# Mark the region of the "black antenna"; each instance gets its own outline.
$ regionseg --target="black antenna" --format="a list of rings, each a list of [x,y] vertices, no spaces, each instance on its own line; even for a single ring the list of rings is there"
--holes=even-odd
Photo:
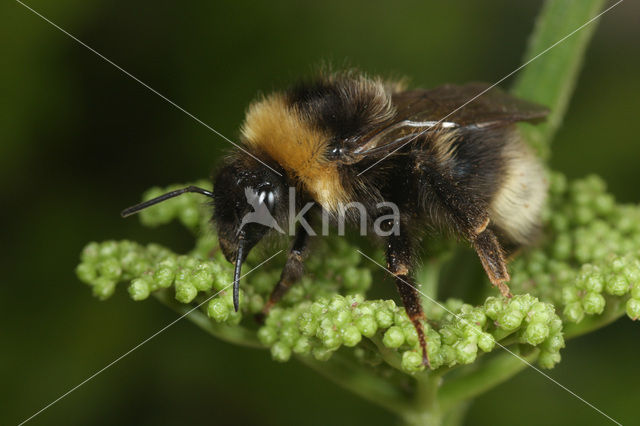
[[[125,209],[121,213],[121,217],[127,217],[140,211],[146,208],[188,192],[197,193],[213,198],[214,194],[210,191],[194,186],[189,186],[184,188],[169,192],[160,196]]]

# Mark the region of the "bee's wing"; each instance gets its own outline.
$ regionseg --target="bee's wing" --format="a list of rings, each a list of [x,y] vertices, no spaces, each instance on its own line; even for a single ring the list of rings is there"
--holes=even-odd
[[[438,130],[455,128],[505,126],[518,121],[526,121],[533,122],[541,120],[549,113],[548,109],[536,104],[513,97],[502,90],[483,83],[473,83],[464,85],[445,85],[429,90],[414,90],[396,93],[392,99],[397,111],[396,117],[383,128],[373,131],[341,149],[345,162],[355,163],[367,156],[386,154],[424,134]]]

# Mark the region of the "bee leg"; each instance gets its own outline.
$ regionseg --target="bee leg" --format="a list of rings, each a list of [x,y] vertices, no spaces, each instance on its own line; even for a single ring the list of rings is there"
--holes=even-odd
[[[449,218],[454,224],[459,233],[467,239],[473,245],[492,284],[496,286],[505,297],[511,297],[510,290],[506,283],[510,278],[507,270],[504,252],[494,233],[488,228],[490,220],[485,203],[470,192],[455,184],[443,174],[437,172],[434,167],[423,169],[432,190]]]
[[[280,280],[272,292],[269,299],[263,308],[262,315],[267,315],[272,307],[280,300],[293,284],[300,280],[304,271],[303,260],[308,250],[308,245],[309,235],[304,227],[299,225],[296,231],[293,244],[289,252],[287,260],[281,274]]]
[[[420,298],[416,285],[412,277],[411,268],[411,255],[412,247],[409,239],[401,235],[388,236],[386,256],[388,269],[394,276],[397,289],[400,295],[407,314],[416,329],[422,351],[422,359],[423,365],[430,366],[427,350],[426,340],[422,322],[426,318],[421,305]]]
[[[490,280],[493,285],[497,286],[503,296],[508,297],[512,297],[507,283],[510,278],[506,266],[506,262],[503,251],[494,233],[490,229],[486,229],[473,239],[473,245]]]

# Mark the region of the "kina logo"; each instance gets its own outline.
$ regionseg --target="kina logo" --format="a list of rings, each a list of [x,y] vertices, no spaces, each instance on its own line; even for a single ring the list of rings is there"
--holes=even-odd
[[[280,227],[270,212],[265,200],[268,196],[264,191],[259,194],[249,187],[245,187],[244,191],[248,204],[252,206],[254,211],[244,215],[241,222],[238,232],[239,233],[246,224],[253,223],[259,224],[273,229],[283,234],[285,233]],[[270,193],[269,196],[273,197]]]

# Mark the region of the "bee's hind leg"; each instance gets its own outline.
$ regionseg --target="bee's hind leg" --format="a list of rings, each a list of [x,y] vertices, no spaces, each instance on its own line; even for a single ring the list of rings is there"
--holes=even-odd
[[[423,173],[429,182],[430,190],[434,192],[441,207],[461,235],[470,242],[476,251],[485,270],[492,284],[496,286],[505,297],[512,297],[507,283],[510,278],[508,272],[504,251],[490,227],[490,219],[485,203],[463,186],[454,184],[446,175],[437,171],[435,167],[423,169]]]
[[[486,229],[474,238],[472,243],[489,278],[492,284],[498,288],[503,296],[507,297],[511,297],[510,289],[506,283],[510,280],[503,251],[494,233],[490,229]]]
[[[401,235],[392,235],[387,238],[387,247],[386,254],[388,270],[395,276],[395,283],[402,300],[406,313],[413,324],[417,332],[422,353],[422,363],[427,366],[430,366],[427,350],[427,346],[422,321],[426,318],[422,308],[419,292],[412,276],[412,249],[410,240],[406,233]]]

